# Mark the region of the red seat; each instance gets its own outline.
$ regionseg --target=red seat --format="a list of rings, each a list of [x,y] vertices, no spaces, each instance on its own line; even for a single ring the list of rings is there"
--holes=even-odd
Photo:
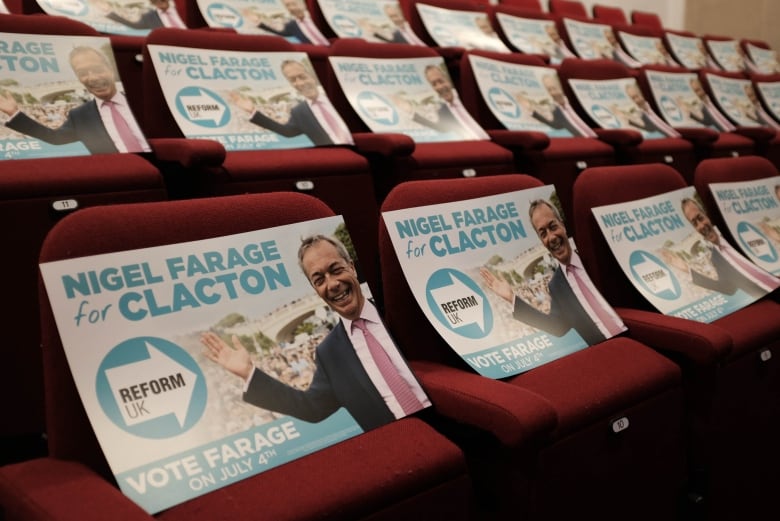
[[[614,147],[601,139],[590,137],[549,137],[541,132],[517,131],[506,130],[493,114],[478,88],[475,73],[468,59],[463,59],[461,66],[460,83],[463,103],[489,133],[495,141],[514,151],[516,171],[530,174],[549,184],[555,185],[564,212],[568,215],[571,210],[571,186],[581,170],[590,166],[608,165],[615,164],[617,160]],[[548,66],[538,57],[514,53],[509,55],[479,51],[470,51],[467,56],[471,54],[511,64],[541,67],[548,67],[550,74],[558,75],[556,69]]]
[[[663,30],[664,28],[662,20],[657,13],[638,10],[633,10],[631,13],[631,20],[633,24],[652,27]]]
[[[623,274],[592,212],[592,208],[650,197],[689,186],[683,177],[671,167],[660,164],[589,168],[576,181],[574,187],[574,217],[576,242],[589,245],[580,255],[595,284],[622,317],[633,337],[675,360],[682,368],[687,397],[688,459],[692,496],[700,499],[698,515],[717,520],[760,518],[761,508],[770,508],[777,485],[778,450],[775,443],[780,425],[780,364],[761,362],[774,357],[780,347],[780,304],[765,298],[708,324],[664,315],[653,309]],[[738,451],[724,450],[724,447],[741,447]]]
[[[48,299],[42,289],[42,320],[49,457],[0,468],[0,501],[7,521],[69,519],[157,519],[161,520],[224,519],[256,519],[258,515],[276,520],[323,519],[422,519],[443,514],[449,519],[469,519],[471,508],[471,485],[461,451],[418,418],[406,417],[275,468],[169,508],[153,517],[145,513],[117,490],[71,376]],[[77,212],[60,221],[47,237],[40,256],[42,262],[207,239],[335,215],[323,202],[302,193],[267,193],[145,204],[104,206]]]
[[[622,8],[618,7],[599,4],[594,4],[592,8],[594,20],[610,25],[628,25],[629,22],[628,18]]]
[[[334,103],[356,137],[357,149],[369,158],[378,188],[380,202],[392,186],[406,180],[451,177],[478,176],[512,172],[515,168],[511,151],[491,141],[460,141],[429,143],[415,143],[409,136],[393,133],[384,134],[368,132],[368,128],[348,102],[333,72],[326,83]],[[395,61],[413,58],[435,58],[440,56],[431,48],[401,44],[372,43],[359,39],[339,39],[332,45],[332,56],[370,58]]]
[[[480,504],[487,506],[482,517],[489,519],[569,519],[575,517],[620,519],[630,509],[641,503],[642,509],[631,512],[632,519],[653,520],[674,518],[685,476],[681,432],[682,399],[677,366],[645,346],[625,336],[613,338],[515,376],[497,380],[476,375],[448,345],[428,321],[409,288],[383,220],[379,231],[387,326],[431,395],[448,434],[458,440],[471,461]],[[382,204],[382,212],[482,197],[541,186],[541,181],[526,175],[501,175],[479,179],[410,181],[396,186]],[[631,424],[624,437],[611,431],[611,421],[626,416]],[[552,412],[558,423],[551,425],[544,417]],[[429,381],[436,378],[436,392]]]
[[[778,176],[778,168],[766,158],[758,156],[745,156],[733,158],[720,158],[705,160],[699,163],[695,172],[694,185],[703,202],[708,215],[712,221],[723,235],[729,239],[732,244],[737,244],[724,220],[720,210],[709,187],[713,183],[723,183],[751,181]]]
[[[549,12],[560,17],[566,17],[583,20],[590,19],[591,17],[585,4],[577,0],[549,0],[548,5]]]
[[[358,257],[363,260],[362,271],[373,290],[379,291],[375,241],[378,206],[375,196],[374,183],[367,160],[347,146],[333,146],[286,150],[233,151],[225,153],[223,145],[213,141],[184,139],[166,103],[146,46],[144,52],[144,90],[147,109],[144,123],[147,135],[156,138],[168,138],[172,149],[165,173],[172,189],[172,197],[179,198],[237,194],[249,192],[290,191],[304,191],[319,198],[343,215],[352,235],[359,244]],[[217,39],[214,32],[196,30],[156,29],[146,39],[147,46],[151,44],[251,52],[293,52],[298,49],[281,37],[274,36],[221,33]],[[224,157],[224,161],[213,155],[215,147]],[[211,160],[210,164],[200,164],[203,159]]]
[[[0,319],[13,355],[5,357],[0,377],[0,388],[6,395],[16,397],[7,403],[8,421],[4,421],[0,430],[0,464],[29,457],[40,452],[43,447],[42,436],[45,432],[42,370],[37,288],[37,260],[41,244],[46,234],[62,216],[73,210],[92,206],[126,202],[162,200],[166,198],[166,190],[160,172],[146,160],[131,154],[104,154],[100,156],[14,160],[0,161],[0,213],[7,225],[2,228],[2,239],[14,253],[3,256],[2,271],[9,274],[6,287],[13,296]]]
[[[670,164],[685,176],[692,177],[697,160],[694,148],[690,141],[679,137],[668,137],[645,139],[638,143],[618,148],[618,161],[625,164],[650,163],[658,162]],[[562,62],[560,69],[561,75],[567,82],[576,79],[597,81],[601,80],[630,79],[635,77],[628,68],[613,60],[586,60],[573,59]],[[630,129],[626,129],[621,132],[636,132]],[[575,104],[583,112],[582,106]]]

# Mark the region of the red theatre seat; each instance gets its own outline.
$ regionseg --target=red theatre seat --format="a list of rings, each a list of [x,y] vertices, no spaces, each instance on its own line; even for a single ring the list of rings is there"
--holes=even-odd
[[[459,442],[473,463],[472,469],[484,514],[500,519],[556,519],[591,518],[622,519],[629,510],[631,519],[654,520],[674,518],[685,480],[682,435],[682,396],[679,367],[650,349],[623,334],[518,375],[497,380],[476,375],[445,341],[428,321],[408,286],[383,220],[380,229],[380,249],[385,297],[385,319],[392,334],[431,394],[438,414],[452,424],[446,432]],[[464,200],[542,186],[538,178],[516,174],[461,180],[425,180],[398,184],[383,201],[382,212]],[[612,433],[612,421],[625,416],[632,426],[621,434]],[[552,414],[558,422],[551,426],[544,416]]]
[[[56,327],[48,299],[42,289],[41,302],[49,456],[0,468],[0,502],[4,510],[4,521],[65,520],[236,520],[264,518],[278,520],[340,520],[469,519],[472,507],[471,483],[461,451],[419,418],[407,417],[288,463],[165,510],[153,517],[147,514],[117,490],[78,395]],[[335,215],[323,202],[304,194],[282,192],[91,208],[66,217],[50,232],[42,249],[40,261],[44,262],[217,237]]]
[[[517,171],[533,175],[545,183],[555,185],[565,214],[569,215],[571,210],[571,187],[579,172],[590,166],[616,165],[617,158],[614,147],[601,139],[589,137],[549,137],[545,134],[538,132],[506,130],[493,114],[480,92],[470,60],[464,59],[461,64],[460,92],[464,104],[482,126],[487,129],[493,140],[514,151]],[[514,64],[548,68],[551,74],[557,74],[555,67],[548,67],[539,57],[517,53],[508,54],[491,53],[483,51],[469,51],[467,55],[473,55]],[[610,132],[601,134],[607,139]]]
[[[691,142],[680,137],[661,137],[663,138],[644,139],[638,144],[625,147],[618,146],[618,153],[619,161],[626,164],[659,162],[669,164],[675,167],[678,171],[691,178],[697,161],[694,147]],[[593,60],[569,59],[562,63],[560,69],[561,77],[567,81],[574,79],[590,80],[594,81],[637,78],[629,69],[617,61],[604,59]],[[572,91],[571,98],[580,111],[584,112],[580,104],[576,102],[576,97]],[[621,132],[633,132],[635,131],[626,129]]]
[[[45,432],[43,386],[37,289],[38,257],[42,241],[48,232],[63,215],[90,206],[166,199],[166,190],[160,172],[146,160],[131,154],[107,154],[99,156],[15,160],[0,161],[0,215],[5,223],[0,234],[10,253],[2,258],[2,272],[6,274],[8,297],[0,321],[6,336],[8,353],[0,371],[0,389],[9,399],[5,407],[8,416],[0,429],[0,464],[26,458],[46,450],[42,437]]]
[[[780,304],[765,298],[710,323],[703,323],[661,314],[646,301],[623,274],[592,213],[592,208],[658,195],[688,186],[683,177],[671,167],[661,164],[589,168],[578,179],[574,186],[574,217],[576,242],[589,245],[580,255],[596,286],[622,317],[633,337],[676,361],[682,368],[686,398],[690,487],[697,511],[687,513],[715,520],[760,519],[762,510],[771,511],[778,482],[776,470],[779,464],[776,440],[780,432],[780,364],[776,363],[780,342]]]
[[[331,146],[288,150],[225,151],[222,145],[214,141],[184,139],[167,105],[146,46],[144,56],[143,80],[146,109],[145,130],[150,137],[168,139],[167,144],[171,145],[170,160],[161,168],[175,190],[171,195],[177,198],[227,195],[251,192],[288,191],[302,191],[319,198],[345,217],[345,222],[357,244],[362,271],[373,290],[378,291],[377,257],[375,243],[378,210],[373,181],[367,160],[348,146]],[[218,38],[213,31],[156,29],[147,37],[146,44],[247,52],[298,52],[294,45],[277,36],[219,33]],[[225,158],[212,157],[215,149]],[[200,161],[210,158],[213,163],[204,165]]]
[[[352,131],[357,147],[370,161],[377,185],[380,203],[385,194],[396,184],[406,180],[451,177],[479,176],[513,172],[515,168],[511,151],[491,141],[460,141],[429,143],[416,143],[407,135],[392,133],[372,133],[349,104],[331,68],[327,84],[334,103]],[[371,43],[358,39],[338,39],[332,46],[332,56],[369,58],[399,61],[415,58],[435,58],[439,56],[433,49],[403,44]]]

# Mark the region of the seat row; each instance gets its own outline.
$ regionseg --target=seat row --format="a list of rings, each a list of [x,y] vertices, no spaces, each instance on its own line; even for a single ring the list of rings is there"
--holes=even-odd
[[[573,183],[573,211],[566,225],[581,247],[579,253],[594,283],[628,326],[628,332],[518,375],[497,381],[477,375],[453,354],[416,304],[382,222],[376,238],[381,267],[382,301],[385,323],[434,405],[416,418],[407,418],[164,511],[157,519],[250,519],[258,512],[273,519],[397,519],[401,517],[463,519],[567,519],[579,514],[611,519],[715,519],[756,518],[776,510],[773,499],[780,459],[775,441],[780,433],[780,372],[776,355],[780,344],[780,303],[768,297],[707,325],[654,312],[623,277],[592,214],[593,207],[645,198],[687,186],[686,180],[669,165],[651,164],[586,168]],[[45,234],[39,260],[45,262],[215,237],[333,215],[333,209],[310,195],[281,191],[166,201],[159,174],[134,155],[124,159],[125,174],[91,165],[63,173],[57,164],[43,162],[22,190],[38,195],[6,205],[26,239]],[[18,360],[34,353],[42,370],[33,383],[14,378],[13,396],[22,397],[35,385],[45,401],[47,456],[0,467],[0,501],[8,521],[42,519],[147,519],[151,518],[116,490],[76,389],[44,288],[40,288],[41,351],[8,343]],[[392,188],[380,207],[381,212],[474,198],[536,187],[543,182],[529,175],[508,173],[474,178],[434,179],[403,182]],[[778,176],[777,168],[762,157],[709,159],[699,164],[694,178],[699,192],[706,195],[708,183]],[[49,220],[57,209],[74,210],[53,225]],[[364,221],[344,217],[350,231]],[[8,293],[16,295],[32,292],[29,284]]]

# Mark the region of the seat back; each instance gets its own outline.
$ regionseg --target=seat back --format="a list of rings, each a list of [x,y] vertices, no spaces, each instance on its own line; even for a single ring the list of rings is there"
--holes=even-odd
[[[649,304],[622,274],[622,270],[616,260],[591,210],[592,208],[635,200],[660,194],[688,186],[681,174],[671,166],[657,163],[620,166],[595,167],[584,170],[573,184],[573,235],[577,244],[589,245],[579,251],[582,260],[593,281],[607,301],[613,305],[643,309],[651,309]]]
[[[115,205],[90,208],[70,215],[58,223],[47,236],[41,250],[40,262],[46,262],[211,238],[289,224],[333,215],[333,211],[320,200],[304,194],[280,192],[129,205]],[[46,416],[51,456],[81,461],[107,477],[111,475],[83,408],[68,365],[47,294],[41,289],[41,320],[47,412]]]
[[[37,285],[37,262],[42,240],[63,215],[92,206],[141,201],[165,200],[166,192],[160,172],[143,158],[129,154],[106,154],[99,157],[80,157],[10,160],[0,162],[0,216],[6,224],[0,232],[3,242],[12,249],[12,254],[2,256],[2,271],[8,274],[6,287],[13,298],[0,317],[0,324],[6,332],[8,349],[13,348],[13,356],[7,356],[0,370],[0,391],[15,398],[6,404],[8,419],[0,430],[0,445],[9,448],[9,454],[3,454],[2,458],[19,459],[25,455],[19,450],[14,452],[7,437],[40,436],[45,430],[39,311]]]
[[[748,156],[725,158],[715,158],[703,160],[698,164],[694,174],[694,185],[703,202],[708,215],[723,235],[727,237],[733,244],[738,244],[733,239],[715,200],[709,185],[715,183],[744,182],[778,176],[778,167],[765,157],[752,155]]]
[[[629,22],[628,18],[622,8],[613,6],[608,6],[600,4],[594,4],[592,8],[593,14],[593,18],[597,21],[610,25],[628,25]]]
[[[631,13],[631,20],[633,24],[652,27],[663,30],[663,23],[660,17],[657,13],[638,10],[633,10]]]
[[[385,319],[388,327],[409,359],[430,360],[466,368],[465,362],[444,342],[418,306],[406,280],[387,230],[385,222],[381,219],[379,229],[379,247],[385,307]],[[542,182],[531,176],[520,174],[499,175],[465,179],[443,179],[410,181],[398,184],[388,194],[381,206],[382,212],[470,199],[541,186]]]
[[[584,3],[577,0],[549,0],[548,7],[550,13],[560,16],[585,20],[591,18],[587,8]]]

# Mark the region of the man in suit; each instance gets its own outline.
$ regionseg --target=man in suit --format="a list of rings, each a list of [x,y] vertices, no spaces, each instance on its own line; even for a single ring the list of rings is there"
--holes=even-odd
[[[509,283],[502,278],[497,278],[488,268],[481,268],[481,275],[486,286],[512,305],[514,318],[533,327],[543,330],[555,336],[563,336],[573,328],[588,345],[595,344],[626,330],[622,322],[593,286],[577,254],[572,248],[562,219],[557,209],[547,201],[535,200],[530,203],[529,216],[539,239],[558,264],[548,285],[551,302],[549,313],[544,313],[515,295]]]
[[[704,126],[712,128],[721,132],[729,132],[735,130],[734,126],[714,105],[707,94],[698,78],[692,77],[689,83],[690,88],[696,96],[693,103],[688,102],[684,102],[680,105],[687,113],[690,118]]]
[[[311,422],[322,421],[343,406],[365,432],[427,407],[430,402],[394,345],[382,323],[378,311],[363,295],[354,264],[343,245],[331,237],[317,235],[304,239],[298,251],[299,265],[317,293],[342,319],[316,349],[315,361],[316,367],[310,386],[305,390],[296,389],[276,379],[254,366],[248,352],[234,335],[232,348],[213,333],[204,333],[201,339],[206,349],[206,356],[245,381],[244,400],[256,406]],[[372,351],[372,338],[381,344],[382,355],[390,358],[390,374],[383,372],[382,363]]]
[[[130,20],[110,10],[110,7],[106,4],[104,8],[105,12],[104,16],[109,19],[132,28],[141,30],[148,29],[153,29],[163,27],[187,28],[176,11],[171,0],[150,0],[151,8],[147,10],[136,20]]]
[[[629,123],[641,131],[674,137],[680,137],[679,133],[666,123],[653,111],[649,104],[640,91],[636,82],[631,82],[626,85],[625,90],[626,94],[633,102],[639,110],[637,117],[633,117],[629,114]]]
[[[10,94],[4,93],[0,94],[0,110],[9,116],[5,126],[21,133],[54,145],[60,145],[81,141],[91,154],[126,152],[142,152],[151,151],[131,112],[124,94],[117,90],[115,70],[106,57],[99,51],[91,47],[80,46],[73,48],[69,55],[69,61],[75,75],[94,99],[70,110],[64,123],[56,129],[50,128],[38,122],[20,110],[16,101]]]
[[[431,87],[435,90],[441,101],[438,106],[435,121],[413,110],[412,121],[441,133],[454,133],[458,139],[467,140],[478,140],[489,139],[488,135],[474,120],[462,104],[450,79],[440,66],[431,64],[425,67],[424,74]]]
[[[711,254],[710,260],[717,275],[715,279],[691,269],[692,282],[698,286],[732,296],[737,290],[742,290],[753,298],[760,298],[772,291],[780,284],[780,280],[754,265],[740,254],[726,241],[722,238],[698,202],[690,198],[684,198],[681,203],[681,208],[686,218],[706,242]]]
[[[558,130],[562,129],[567,130],[573,137],[596,137],[595,132],[578,116],[566,97],[556,73],[552,72],[543,76],[541,80],[543,85],[552,99],[554,105],[550,114],[535,112],[532,116],[542,123],[547,125],[552,128]]]
[[[280,29],[262,21],[258,25],[259,28],[286,38],[293,38],[301,43],[323,45],[329,45],[328,41],[316,26],[312,20],[306,7],[302,0],[283,0],[283,4],[285,8],[289,13],[291,17]]]
[[[354,143],[349,130],[318,83],[315,74],[301,62],[286,59],[281,65],[281,72],[292,86],[304,99],[291,109],[289,119],[283,123],[275,120],[258,111],[251,100],[237,93],[231,93],[231,101],[251,115],[250,122],[286,137],[293,137],[303,134],[307,136],[315,146]]]
[[[390,39],[379,32],[373,34],[376,38],[389,43],[405,43],[422,46],[426,45],[413,31],[404,17],[399,5],[396,3],[386,3],[383,9],[386,16],[393,24],[395,28],[392,32]]]

